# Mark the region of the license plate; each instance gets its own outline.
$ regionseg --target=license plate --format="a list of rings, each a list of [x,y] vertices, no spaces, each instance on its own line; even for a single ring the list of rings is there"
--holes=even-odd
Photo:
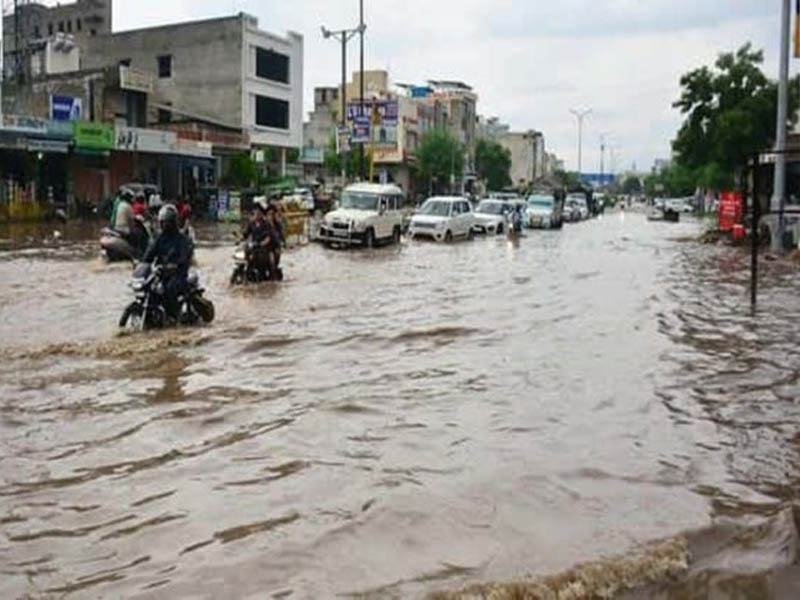
[[[348,237],[348,231],[346,230],[342,230],[334,229],[333,231],[333,235],[337,237]]]

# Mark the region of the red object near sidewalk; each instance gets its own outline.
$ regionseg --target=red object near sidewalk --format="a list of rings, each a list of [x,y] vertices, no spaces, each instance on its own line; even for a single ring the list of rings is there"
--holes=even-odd
[[[741,193],[728,191],[721,193],[720,197],[719,214],[719,230],[723,232],[729,232],[733,231],[735,225],[742,223],[743,211],[743,201]]]
[[[737,241],[742,240],[745,236],[745,230],[744,225],[738,223],[733,226],[732,231],[732,236],[733,240]]]

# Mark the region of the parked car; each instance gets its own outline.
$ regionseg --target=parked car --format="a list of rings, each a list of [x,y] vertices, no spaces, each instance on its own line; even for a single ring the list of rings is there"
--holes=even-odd
[[[450,242],[456,238],[472,239],[474,235],[474,214],[468,200],[460,197],[434,197],[427,200],[412,218],[409,229],[409,234],[412,239],[427,237],[439,242],[443,241]]]
[[[581,221],[590,218],[590,213],[587,201],[583,195],[577,194],[572,194],[567,197],[567,202],[573,205],[577,211],[579,217],[575,220]]]
[[[564,222],[572,223],[576,222],[580,220],[580,210],[579,210],[575,199],[568,197],[565,201],[564,205],[563,214],[563,218]]]
[[[559,229],[563,227],[564,215],[561,202],[556,202],[552,195],[535,194],[528,197],[526,213],[526,220],[529,227],[534,228]]]
[[[366,183],[350,185],[342,192],[338,208],[330,213],[326,214],[320,227],[318,239],[324,243],[350,246],[359,245],[369,248],[382,243],[399,243],[402,232],[405,200],[401,189],[393,185],[382,185]]]
[[[474,229],[475,233],[484,234],[501,234],[505,231],[507,224],[507,215],[511,210],[511,204],[506,201],[489,199],[481,202],[475,211],[474,216]]]

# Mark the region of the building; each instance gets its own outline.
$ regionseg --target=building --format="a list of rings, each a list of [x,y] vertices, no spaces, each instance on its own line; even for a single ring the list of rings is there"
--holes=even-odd
[[[478,116],[477,134],[479,138],[496,140],[510,133],[511,129],[510,125],[501,122],[498,117],[491,117],[487,118],[482,116]]]
[[[319,87],[314,89],[314,109],[309,115],[309,120],[303,124],[303,146],[299,161],[303,166],[305,181],[318,181],[325,180],[324,159],[330,143],[331,136],[335,135],[336,127],[341,108],[340,89],[333,87]]]
[[[514,187],[525,188],[540,180],[546,176],[546,156],[543,133],[532,130],[524,132],[509,132],[499,138],[498,142],[511,153],[512,164],[510,176]]]
[[[86,69],[119,66],[133,68],[150,76],[154,80],[153,100],[148,107],[147,124],[165,126],[176,120],[215,125],[232,130],[242,131],[254,148],[278,148],[285,167],[286,149],[303,147],[303,37],[291,31],[284,37],[260,30],[256,17],[241,13],[236,16],[176,24],[91,37],[82,63]]]
[[[16,12],[3,17],[3,41],[4,67],[6,78],[25,80],[31,77],[29,56],[32,50],[44,40],[55,38],[59,34],[70,36],[79,49],[84,51],[88,42],[92,37],[111,34],[112,28],[112,0],[78,0],[72,3],[60,4],[50,7],[40,3],[20,1]]]

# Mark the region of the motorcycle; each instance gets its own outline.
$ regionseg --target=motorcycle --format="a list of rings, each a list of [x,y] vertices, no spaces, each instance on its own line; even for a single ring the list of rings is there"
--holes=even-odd
[[[130,286],[135,295],[135,300],[125,308],[119,322],[120,328],[125,328],[130,321],[133,328],[142,331],[150,329],[161,329],[171,324],[173,320],[167,312],[165,304],[165,284],[164,267],[155,263],[140,263],[134,271]],[[204,297],[205,290],[200,286],[196,271],[190,271],[185,291],[178,298],[179,313],[176,321],[183,325],[195,325],[201,321],[211,323],[215,317],[215,309],[213,303]]]
[[[233,272],[230,279],[230,284],[235,285],[254,284],[269,281],[283,281],[283,270],[279,267],[280,253],[276,257],[276,272],[274,276],[267,271],[264,271],[255,264],[254,255],[257,247],[255,243],[251,241],[247,241],[240,244],[235,251],[233,256],[235,264]]]
[[[140,241],[138,246],[131,243],[128,238],[119,232],[109,227],[103,229],[100,236],[99,244],[107,259],[111,262],[136,261],[140,259],[149,245],[151,238],[151,234],[149,229],[145,223],[137,220],[136,224]]]
[[[523,222],[522,217],[519,213],[515,212],[509,217],[508,229],[507,234],[509,238],[517,238],[521,236],[523,228]]]

